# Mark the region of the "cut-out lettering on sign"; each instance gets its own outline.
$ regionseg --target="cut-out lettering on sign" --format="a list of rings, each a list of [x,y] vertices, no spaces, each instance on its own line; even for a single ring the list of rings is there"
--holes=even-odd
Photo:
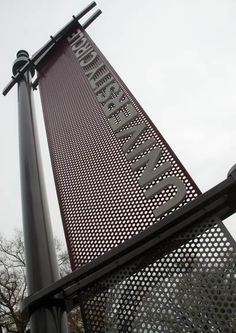
[[[89,37],[85,31],[77,30],[59,43],[51,57],[38,64],[39,81],[50,152],[62,217],[73,267],[78,267],[94,259],[155,223],[162,223],[163,218],[196,197],[200,192],[191,178],[161,135],[109,63]]]

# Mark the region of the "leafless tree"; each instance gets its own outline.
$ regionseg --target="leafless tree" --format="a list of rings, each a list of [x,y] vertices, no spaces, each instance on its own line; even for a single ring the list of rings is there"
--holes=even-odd
[[[0,236],[0,326],[8,332],[16,332],[23,333],[26,327],[27,323],[22,320],[19,309],[19,305],[20,303],[26,295],[27,284],[26,283],[25,267],[24,252],[24,247],[21,234],[17,233],[13,240],[7,240]]]
[[[24,246],[22,234],[21,232],[17,232],[10,240],[0,236],[0,333],[24,333],[28,324],[23,319],[20,312],[20,303],[27,295],[27,286],[25,268]],[[55,245],[60,271],[61,278],[71,272],[70,264],[67,252],[59,240],[55,240]],[[69,333],[83,332],[81,317],[79,308],[71,312],[68,316]]]

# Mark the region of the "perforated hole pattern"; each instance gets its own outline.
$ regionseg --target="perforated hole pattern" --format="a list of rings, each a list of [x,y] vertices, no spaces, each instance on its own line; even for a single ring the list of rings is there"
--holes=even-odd
[[[45,62],[38,67],[40,88],[50,153],[61,212],[71,261],[74,269],[79,267],[89,262],[153,224],[195,198],[200,192],[195,184],[173,152],[114,70],[86,33],[87,39],[99,55],[96,61],[82,69],[67,41],[61,42],[55,50]],[[122,150],[125,139],[118,140],[110,126],[102,108],[90,85],[85,72],[103,62],[138,113],[137,117],[126,126],[127,128],[136,124],[145,123],[147,128],[140,137],[131,151],[141,143],[150,138],[154,138],[157,146],[163,149],[159,164],[169,161],[172,166],[171,170],[159,177],[158,181],[169,176],[179,177],[185,185],[187,194],[183,201],[170,211],[160,218],[156,218],[153,213],[154,209],[163,204],[175,196],[176,190],[174,186],[167,188],[148,200],[138,182],[143,169],[132,171],[131,164]],[[155,184],[158,180],[154,180],[146,189]]]
[[[166,240],[134,261],[127,264],[122,268],[91,286],[80,295],[81,305],[86,332],[124,333],[128,332],[137,333],[201,333],[205,332],[220,333],[236,333],[236,295],[235,246],[221,222],[215,218],[179,233]]]

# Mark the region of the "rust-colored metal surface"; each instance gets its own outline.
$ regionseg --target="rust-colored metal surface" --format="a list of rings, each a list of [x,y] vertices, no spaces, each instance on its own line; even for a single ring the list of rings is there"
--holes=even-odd
[[[73,269],[82,266],[155,223],[162,223],[163,218],[195,198],[200,192],[195,184],[164,139],[120,78],[86,33],[77,31],[59,44],[52,55],[38,66],[40,90],[52,164],[65,233]]]

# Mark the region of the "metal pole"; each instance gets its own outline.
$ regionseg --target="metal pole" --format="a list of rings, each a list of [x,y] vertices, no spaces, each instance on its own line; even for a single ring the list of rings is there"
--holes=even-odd
[[[32,294],[49,285],[55,282],[59,277],[56,256],[53,241],[47,204],[42,172],[34,109],[31,82],[31,74],[29,69],[22,77],[18,83],[18,99],[19,121],[19,138],[20,160],[21,184],[24,239],[25,245],[26,267],[27,274],[28,294]],[[67,327],[66,315],[64,310],[60,304],[48,304],[47,308],[40,308],[33,313],[30,319],[30,325],[31,333],[61,333],[68,332]],[[27,62],[30,57],[26,51],[19,51],[13,66],[13,72],[14,76]]]

